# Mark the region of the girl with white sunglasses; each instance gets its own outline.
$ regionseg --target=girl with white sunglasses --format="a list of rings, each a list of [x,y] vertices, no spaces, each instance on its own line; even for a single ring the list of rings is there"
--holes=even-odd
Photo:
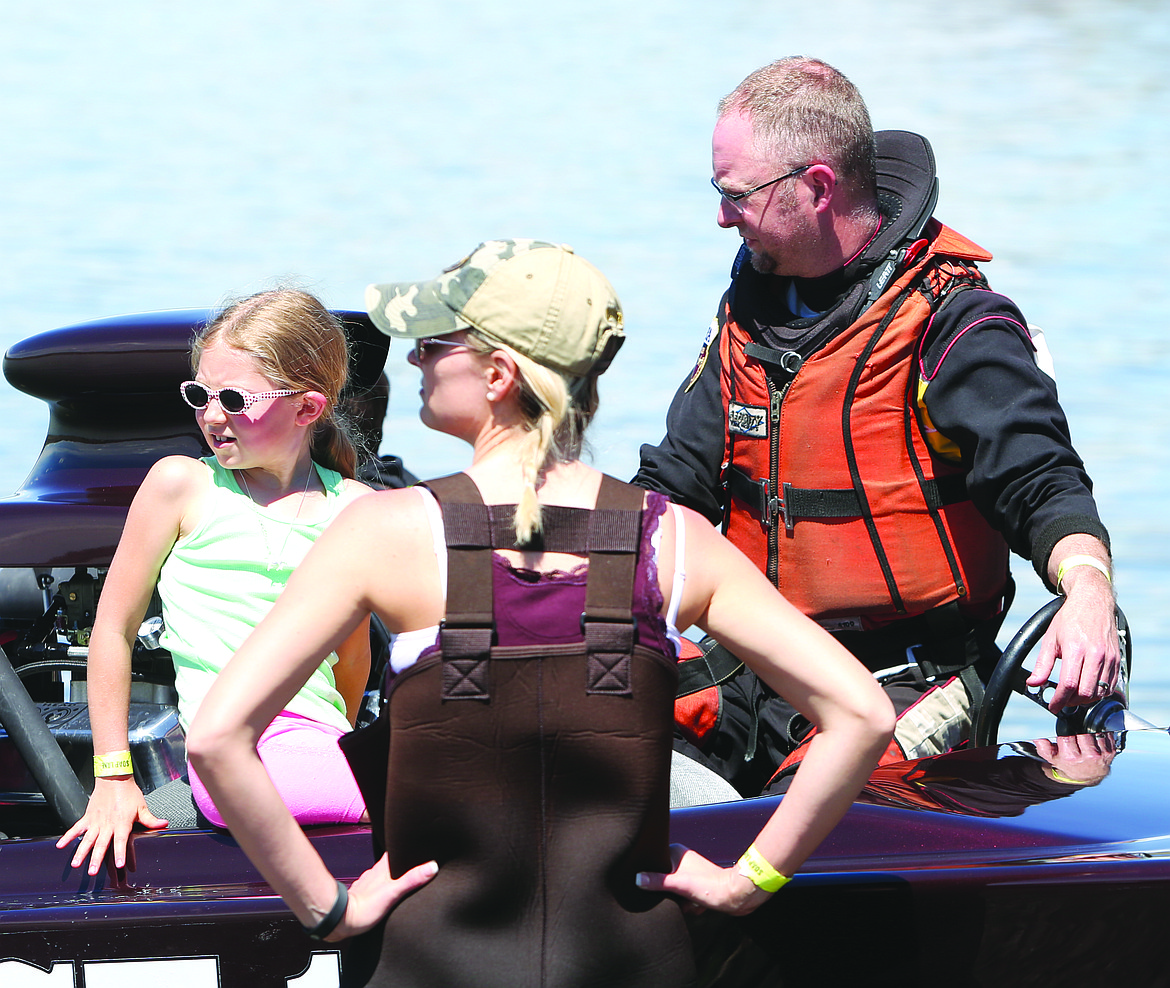
[[[168,825],[151,812],[133,776],[127,726],[133,643],[157,584],[165,627],[162,643],[174,656],[180,721],[186,730],[219,672],[280,594],[294,567],[341,508],[368,489],[354,480],[356,453],[335,412],[349,363],[341,324],[311,294],[288,289],[261,293],[232,304],[200,332],[193,344],[194,379],[180,386],[213,455],[200,459],[171,455],[154,464],[136,495],[101,595],[90,642],[88,684],[96,783],[85,815],[58,841],[59,848],[80,836],[71,864],[78,868],[89,855],[89,873],[95,875],[111,846],[114,866],[125,867],[129,832],[137,825],[154,830]],[[288,808],[301,823],[354,823],[364,818],[366,807],[335,740],[353,726],[371,661],[365,621],[321,662],[265,733],[258,749]],[[192,796],[203,818],[222,827],[223,821],[195,772],[190,773]]]

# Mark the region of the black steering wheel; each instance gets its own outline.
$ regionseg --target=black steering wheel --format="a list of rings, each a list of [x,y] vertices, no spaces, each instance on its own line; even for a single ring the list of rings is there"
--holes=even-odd
[[[974,735],[975,744],[982,747],[996,744],[1001,720],[1011,693],[1019,693],[1046,709],[1053,689],[1058,685],[1050,680],[1037,687],[1028,687],[1023,662],[1034,646],[1040,641],[1066,598],[1057,597],[1047,603],[1026,621],[1003,652],[987,684],[983,701],[978,710]],[[1101,733],[1107,714],[1128,707],[1128,685],[1132,654],[1132,638],[1126,618],[1120,608],[1115,609],[1123,662],[1117,688],[1108,696],[1088,707],[1065,708],[1066,714],[1061,716],[1060,734],[1085,733]]]

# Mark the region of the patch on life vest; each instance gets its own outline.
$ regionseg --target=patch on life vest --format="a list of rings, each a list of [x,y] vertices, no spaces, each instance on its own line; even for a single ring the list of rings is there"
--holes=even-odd
[[[728,428],[729,432],[755,438],[767,438],[767,408],[753,406],[730,402],[728,406]]]
[[[708,333],[702,345],[695,365],[685,385],[684,391],[689,392],[698,380],[707,362],[712,345],[717,337],[719,329],[718,315],[712,319]]]

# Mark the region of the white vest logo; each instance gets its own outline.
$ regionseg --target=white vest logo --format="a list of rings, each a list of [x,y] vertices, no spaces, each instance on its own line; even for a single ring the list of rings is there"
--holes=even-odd
[[[732,402],[728,406],[728,428],[729,432],[754,438],[767,438],[767,410],[763,408]]]

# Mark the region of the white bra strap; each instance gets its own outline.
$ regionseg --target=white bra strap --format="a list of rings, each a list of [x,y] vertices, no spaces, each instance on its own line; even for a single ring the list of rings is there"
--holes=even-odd
[[[685,519],[678,505],[669,503],[675,522],[675,554],[670,603],[665,618],[669,630],[677,635],[677,619],[686,578],[685,567]]]

